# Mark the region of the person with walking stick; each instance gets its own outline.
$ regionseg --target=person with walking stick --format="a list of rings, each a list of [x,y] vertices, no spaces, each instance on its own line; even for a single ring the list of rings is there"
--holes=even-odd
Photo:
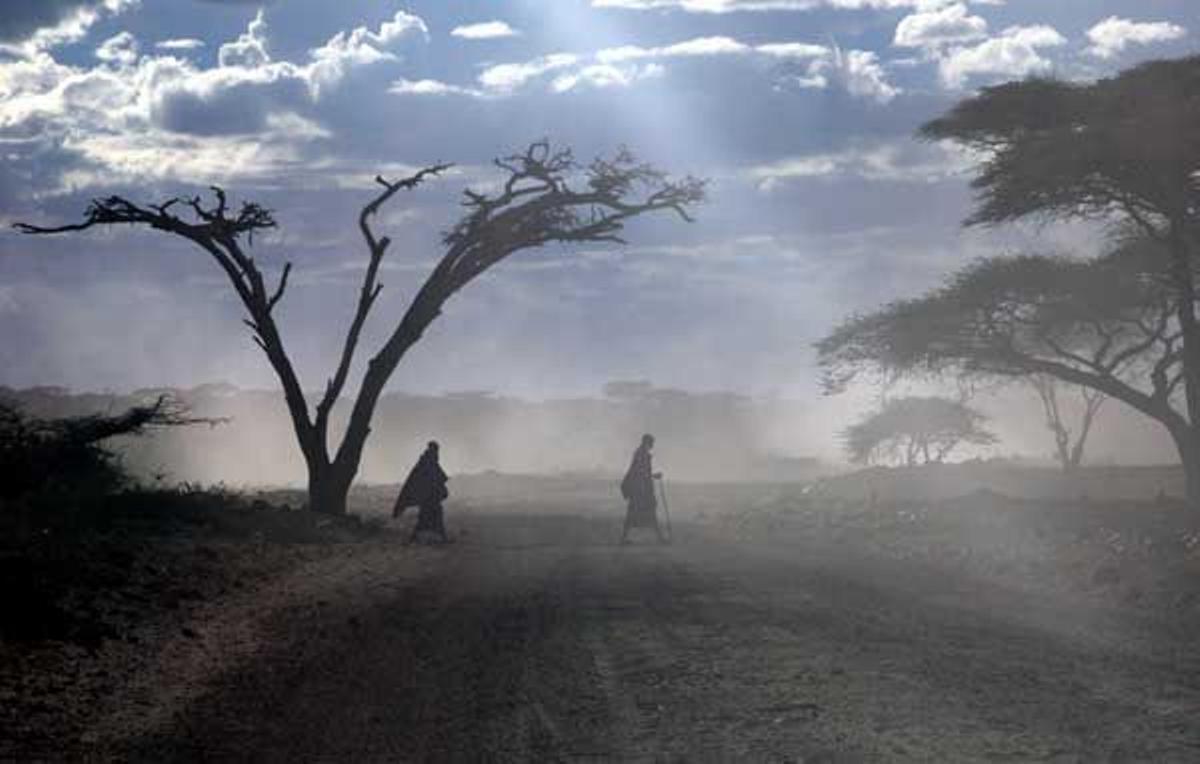
[[[621,484],[621,493],[628,503],[621,540],[621,544],[629,544],[629,532],[635,528],[653,528],[660,544],[668,543],[657,521],[657,501],[654,484],[655,479],[661,479],[662,475],[653,471],[651,453],[655,442],[653,435],[647,434],[642,437],[641,443],[635,451],[629,468]]]

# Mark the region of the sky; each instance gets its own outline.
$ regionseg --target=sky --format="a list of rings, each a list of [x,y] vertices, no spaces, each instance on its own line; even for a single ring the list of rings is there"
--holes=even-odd
[[[392,179],[436,161],[455,162],[453,172],[389,203],[377,227],[393,238],[365,350],[387,333],[440,254],[439,235],[457,220],[462,189],[496,183],[490,161],[544,137],[586,159],[625,147],[672,173],[707,177],[711,196],[691,224],[667,215],[631,224],[626,246],[555,247],[517,254],[457,295],[396,373],[393,389],[417,392],[480,390],[536,398],[597,394],[610,379],[646,379],[659,386],[802,397],[818,394],[812,344],[848,314],[923,291],[972,258],[1020,250],[1088,253],[1096,237],[1079,226],[963,230],[973,158],[955,146],[920,142],[914,131],[981,86],[1036,74],[1092,80],[1145,60],[1195,53],[1200,12],[1193,0],[516,0],[275,0],[3,0],[0,20],[0,385],[115,390],[222,380],[249,387],[274,387],[274,377],[241,322],[243,314],[223,276],[201,250],[159,232],[121,229],[58,237],[28,237],[9,230],[14,220],[56,225],[80,219],[89,199],[116,193],[147,203],[217,185],[273,209],[281,228],[254,240],[252,255],[271,274],[294,262],[291,286],[277,314],[306,388],[320,389],[331,372],[367,256],[354,222],[379,173]]]

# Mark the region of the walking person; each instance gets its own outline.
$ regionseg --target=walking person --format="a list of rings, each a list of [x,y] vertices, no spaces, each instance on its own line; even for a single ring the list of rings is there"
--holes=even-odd
[[[417,506],[419,511],[417,520],[409,541],[420,543],[431,540],[435,543],[445,543],[449,541],[445,528],[442,502],[449,497],[447,486],[448,477],[441,467],[439,461],[439,444],[431,440],[410,472],[397,498],[393,511],[393,518],[397,518],[410,506]]]
[[[621,544],[629,544],[629,532],[635,528],[652,528],[655,532],[659,543],[668,543],[657,522],[657,502],[655,493],[654,480],[661,477],[661,473],[654,473],[652,465],[652,452],[655,441],[653,435],[645,434],[633,455],[631,463],[621,484],[621,493],[628,503],[621,540]]]

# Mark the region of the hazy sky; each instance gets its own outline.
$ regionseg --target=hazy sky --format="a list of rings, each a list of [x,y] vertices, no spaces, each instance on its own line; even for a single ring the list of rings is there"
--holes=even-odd
[[[294,260],[296,271],[280,315],[306,385],[317,390],[328,375],[365,259],[353,222],[377,172],[392,176],[437,159],[459,163],[456,172],[391,205],[378,226],[393,238],[372,338],[390,327],[440,251],[437,235],[455,220],[461,188],[493,180],[487,161],[544,136],[588,158],[623,144],[672,171],[711,177],[712,197],[692,226],[666,217],[631,227],[628,248],[551,249],[522,253],[458,295],[395,377],[394,387],[417,391],[484,389],[535,397],[595,393],[609,379],[649,379],[660,385],[807,396],[815,387],[811,343],[847,313],[922,290],[970,258],[1020,247],[1060,249],[1089,242],[1081,231],[1022,228],[1002,233],[964,232],[957,225],[969,207],[969,158],[951,147],[917,143],[912,131],[980,85],[1035,73],[1091,79],[1143,60],[1195,52],[1200,13],[1194,0],[987,0],[496,0],[490,1],[286,0],[264,3],[170,0],[3,0],[0,17],[0,220],[52,223],[78,219],[90,197],[118,192],[149,202],[217,183],[276,210],[280,231],[255,240],[254,256],[270,270]],[[159,233],[118,230],[60,238],[24,238],[6,230],[0,236],[0,384],[116,389],[223,379],[247,386],[274,386],[273,377],[240,323],[241,313],[216,267],[202,252]]]

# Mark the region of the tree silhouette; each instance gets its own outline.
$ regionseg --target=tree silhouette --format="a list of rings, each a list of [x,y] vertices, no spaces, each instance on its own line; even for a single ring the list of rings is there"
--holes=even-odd
[[[1078,387],[1082,409],[1077,426],[1073,429],[1060,401],[1058,381],[1053,377],[1043,374],[1035,374],[1029,380],[1042,405],[1046,427],[1053,434],[1055,443],[1055,455],[1064,472],[1072,473],[1082,465],[1085,446],[1097,415],[1108,398],[1104,393],[1087,387]]]
[[[1200,507],[1200,331],[1196,311],[1196,259],[1200,254],[1200,121],[1200,55],[1186,58],[1145,63],[1111,78],[1080,84],[1047,79],[1031,79],[983,89],[980,93],[957,104],[947,115],[923,125],[922,134],[927,138],[960,142],[986,156],[972,184],[978,193],[978,205],[966,224],[992,225],[1034,216],[1050,219],[1089,218],[1125,222],[1159,245],[1173,301],[1172,312],[1178,335],[1174,343],[1182,369],[1183,410],[1172,412],[1170,428],[1184,460],[1190,502]]]
[[[897,462],[906,466],[942,463],[957,446],[964,444],[982,446],[997,443],[996,437],[984,428],[985,416],[961,402],[941,397],[903,397],[886,401],[882,406],[842,432],[844,445],[851,462],[863,464]]]
[[[1177,405],[1183,377],[1179,329],[1176,324],[1173,291],[1155,242],[1133,242],[1100,259],[1084,260],[1028,255],[981,260],[952,275],[944,285],[919,298],[891,303],[875,313],[850,317],[816,345],[827,392],[837,392],[862,374],[876,374],[886,383],[901,377],[923,378],[950,375],[966,379],[1033,380],[1046,377],[1111,397],[1160,422],[1172,434],[1182,457],[1188,458],[1190,424]]]
[[[358,298],[335,369],[311,412],[273,315],[286,291],[292,264],[286,263],[273,287],[242,244],[251,245],[254,233],[277,225],[271,212],[249,201],[233,213],[221,188],[212,188],[216,203],[208,207],[198,198],[168,200],[161,204],[139,205],[117,196],[94,200],[81,223],[51,227],[17,224],[19,230],[32,234],[68,232],[117,223],[143,225],[187,238],[209,254],[223,270],[249,316],[245,322],[280,380],[297,440],[307,466],[310,508],[332,514],[345,513],[347,494],[360,465],[375,408],[387,382],[408,349],[417,342],[450,297],[488,269],[515,252],[554,243],[620,242],[625,221],[650,212],[671,211],[690,222],[690,209],[705,198],[705,181],[690,177],[674,181],[657,168],[637,160],[627,149],[580,167],[569,150],[554,150],[547,141],[538,141],[523,152],[494,161],[507,178],[494,194],[464,190],[465,215],[444,235],[445,252],[383,344],[368,361],[341,441],[332,451],[329,439],[329,417],[347,382],[363,328],[383,285],[378,280],[379,268],[392,240],[376,234],[371,222],[382,206],[403,190],[412,190],[451,167],[438,162],[400,180],[375,179],[382,190],[360,211],[357,224],[366,244],[368,259]]]
[[[126,478],[124,471],[103,444],[114,438],[140,435],[152,430],[200,424],[217,425],[227,421],[220,418],[193,416],[185,404],[172,395],[161,394],[151,403],[142,403],[116,415],[92,415],[49,418],[29,416],[8,400],[0,400],[0,473],[5,476],[0,482],[0,499],[12,498],[50,483],[85,485],[92,491],[105,491],[119,486]]]

